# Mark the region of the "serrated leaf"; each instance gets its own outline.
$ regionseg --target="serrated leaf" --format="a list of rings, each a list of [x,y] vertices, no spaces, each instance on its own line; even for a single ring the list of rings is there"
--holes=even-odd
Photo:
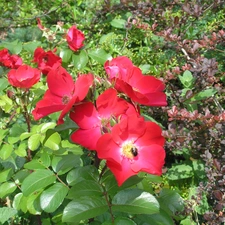
[[[85,67],[88,62],[88,56],[86,52],[87,51],[81,50],[79,54],[74,54],[72,57],[72,59],[74,67],[78,69],[79,70]]]
[[[41,134],[34,134],[30,136],[28,140],[28,148],[33,151],[37,149],[39,146],[41,142],[40,143],[41,139]]]
[[[0,185],[0,198],[3,198],[12,193],[16,190],[17,187],[15,183],[13,182],[7,182]]]
[[[103,49],[94,49],[96,50],[92,50],[88,52],[88,55],[94,60],[103,65],[104,65],[104,64],[107,60],[111,60],[112,58],[112,56]]]
[[[36,191],[40,189],[42,189],[51,184],[56,180],[56,177],[52,171],[48,170],[44,170],[39,169],[41,170],[37,170],[29,175],[22,183],[21,188],[24,195],[27,196]]]
[[[79,222],[79,221],[95,217],[102,214],[108,210],[108,206],[106,201],[104,198],[93,196],[83,196],[81,197],[76,199],[70,202],[65,208],[63,212],[62,220],[64,223],[67,222]]]
[[[111,26],[112,26],[116,28],[126,29],[125,28],[126,20],[122,19],[114,19],[110,22]]]
[[[72,187],[69,192],[67,197],[70,199],[74,199],[81,196],[101,196],[103,195],[102,191],[103,192],[100,186],[97,182],[89,180],[84,180],[77,183],[73,186]]]
[[[43,192],[40,197],[41,208],[46,212],[50,213],[55,211],[62,203],[67,194],[69,189],[64,185],[60,183],[57,183],[45,190]]]
[[[167,176],[169,180],[176,180],[189,178],[193,176],[194,175],[192,167],[189,165],[184,164],[180,165],[176,165],[171,168],[167,171]]]
[[[98,178],[99,174],[97,170],[94,166],[88,165],[90,166],[79,167],[75,169],[70,171],[67,175],[66,179],[68,184],[72,186],[79,182],[83,180],[90,180],[94,181]]]
[[[159,204],[155,197],[149,193],[138,189],[127,189],[119,192],[115,195],[112,201],[112,208],[114,211],[118,211],[123,212],[134,214],[149,214],[158,213],[159,211]]]
[[[7,220],[11,218],[17,214],[17,210],[12,208],[6,207],[1,207],[0,210],[0,221],[2,224],[6,222]]]

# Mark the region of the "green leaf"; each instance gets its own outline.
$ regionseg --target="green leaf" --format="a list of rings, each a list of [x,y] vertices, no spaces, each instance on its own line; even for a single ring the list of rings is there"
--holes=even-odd
[[[149,64],[143,64],[138,67],[142,70],[143,75],[144,74],[148,74],[150,71],[151,65]]]
[[[79,221],[95,217],[102,214],[108,210],[108,206],[106,200],[100,197],[94,196],[83,196],[81,197],[76,199],[70,202],[65,208],[63,212],[62,220],[64,223],[67,222],[79,222]]]
[[[83,180],[90,180],[94,181],[98,179],[99,174],[97,170],[94,166],[88,165],[90,166],[79,167],[75,169],[70,171],[67,175],[67,177],[66,179],[68,184],[72,186],[79,182]]]
[[[55,128],[56,124],[55,122],[47,122],[49,123],[45,123],[41,125],[40,133],[41,132],[42,133],[46,133],[47,131],[47,130]]]
[[[182,164],[180,165],[176,165],[171,168],[167,171],[167,176],[169,180],[176,180],[189,178],[194,176],[193,170],[191,166],[190,165]]]
[[[102,196],[103,194],[103,192],[100,186],[97,182],[89,180],[83,180],[73,185],[68,194],[68,198],[70,199],[74,199],[81,196]]]
[[[0,158],[3,160],[5,160],[9,158],[10,157],[13,150],[13,145],[5,143],[1,148],[0,151]]]
[[[66,63],[70,63],[69,62],[73,53],[70,49],[61,49],[59,55],[62,59],[62,62]]]
[[[136,225],[136,223],[130,219],[125,217],[117,217],[114,222],[113,224],[116,225]]]
[[[138,189],[127,189],[119,192],[115,195],[112,201],[112,208],[114,211],[118,211],[123,212],[134,214],[149,214],[158,213],[159,211],[159,204],[155,197],[149,193]]]
[[[52,186],[44,191],[43,192],[40,197],[41,208],[46,212],[50,213],[55,211],[62,203],[67,194],[69,189],[64,185],[60,183],[57,183]]]
[[[20,139],[22,142],[25,138],[26,139],[32,135],[33,134],[29,132],[25,132],[20,135]]]
[[[94,60],[103,65],[104,65],[104,64],[107,60],[111,60],[112,58],[112,56],[103,49],[94,49],[96,50],[92,50],[88,52],[88,55]]]
[[[67,151],[69,151],[73,153],[75,155],[81,155],[83,154],[83,150],[82,147],[73,143],[71,143],[67,140],[62,140],[61,143],[62,148],[67,149]]]
[[[160,212],[156,214],[148,215],[142,215],[138,216],[139,218],[147,224],[162,225],[174,225],[174,221],[173,220],[166,212],[161,209],[160,208]]]
[[[20,143],[17,149],[13,152],[17,153],[15,154],[21,157],[26,157],[27,155],[27,150],[26,152],[27,146],[27,142],[20,142]]]
[[[32,42],[28,42],[23,44],[23,47],[24,49],[32,54],[33,54],[36,48],[40,46],[41,46],[41,42],[39,41],[34,41]]]
[[[1,94],[5,93],[3,92],[6,88],[8,85],[9,84],[7,79],[3,78],[0,78],[0,94]]]
[[[169,215],[175,215],[175,213],[179,211],[179,212],[183,210],[184,208],[184,202],[180,195],[179,195],[176,191],[164,188],[165,189],[162,189],[159,195],[158,201],[159,201],[161,208],[165,210]]]
[[[183,73],[182,77],[180,74],[179,77],[179,78],[181,82],[185,88],[190,88],[192,87],[194,82],[194,78],[191,72],[187,70]]]
[[[74,54],[72,57],[72,59],[74,67],[78,69],[79,70],[85,67],[88,62],[88,56],[86,52],[87,51],[81,50],[79,54]]]
[[[111,26],[112,26],[116,28],[118,28],[125,29],[126,27],[125,28],[126,20],[122,19],[114,19],[110,22]]]
[[[12,168],[7,168],[9,169],[6,169],[0,172],[0,183],[3,182],[4,182],[10,179],[13,173],[13,172]]]
[[[40,202],[40,196],[41,192],[35,192],[30,195],[28,197],[26,202],[27,208],[30,214],[35,215],[40,215],[42,210],[41,211]]]
[[[206,178],[205,167],[204,163],[202,162],[204,161],[198,160],[193,160],[192,163],[195,174],[201,179],[202,179]]]
[[[7,220],[13,217],[17,214],[17,210],[12,208],[6,207],[1,207],[0,210],[0,221],[2,224],[6,222]]]
[[[41,164],[42,163],[38,160],[34,159],[33,160],[29,162],[24,164],[24,168],[32,170],[43,169],[45,169],[45,166]]]
[[[14,180],[16,184],[21,184],[25,178],[29,175],[30,175],[30,172],[29,171],[24,169],[25,170],[20,170],[13,176],[13,180]]]
[[[12,203],[13,208],[17,209],[15,210],[20,210],[21,208],[21,200],[23,196],[23,194],[21,193],[19,193],[15,195]]]
[[[22,183],[21,188],[24,195],[27,196],[36,191],[40,189],[42,189],[51,184],[56,180],[56,176],[55,175],[52,171],[48,170],[40,169],[41,170],[37,170],[29,175]]]
[[[42,154],[41,152],[41,158],[40,156],[39,162],[47,168],[51,165],[51,159],[49,155],[45,150]]]
[[[6,48],[13,54],[19,54],[21,52],[22,48],[22,42],[20,42],[17,40],[16,40],[12,42],[4,42],[0,43],[0,47],[2,47]]]
[[[41,134],[34,134],[30,136],[28,140],[28,148],[33,151],[37,149],[39,146],[41,142],[40,143],[41,139]]]
[[[8,182],[4,183],[0,185],[0,198],[3,198],[12,193],[16,190],[17,187],[15,183],[11,182]]]
[[[46,141],[44,144],[44,146],[50,148],[52,150],[57,150],[59,149],[59,145],[61,141],[61,136],[58,134],[60,133],[54,132]]]
[[[59,174],[63,174],[67,172],[73,168],[80,165],[80,157],[72,154],[67,154],[69,155],[58,156],[54,156],[52,160],[52,167],[55,172]]]
[[[210,97],[213,97],[217,92],[217,90],[213,88],[209,89],[207,89],[200,92],[190,99],[190,101],[201,101]]]

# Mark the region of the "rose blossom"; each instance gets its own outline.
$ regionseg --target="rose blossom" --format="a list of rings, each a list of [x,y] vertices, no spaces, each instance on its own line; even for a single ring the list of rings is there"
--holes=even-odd
[[[137,117],[136,115],[132,115],[132,116],[125,118],[119,123],[115,125],[112,129],[111,133],[107,133],[101,136],[98,141],[96,150],[100,159],[105,159],[109,168],[115,176],[119,186],[126,180],[130,177],[136,174],[141,171],[157,175],[161,175],[165,157],[165,152],[162,146],[164,145],[164,138],[161,133],[162,133],[161,129],[156,123],[148,121],[147,122],[141,117]]]
[[[8,80],[11,85],[15,87],[24,88],[30,88],[40,80],[40,76],[41,72],[37,69],[35,68],[33,68],[27,65],[22,65],[16,69],[11,69],[8,73]]]
[[[76,51],[80,49],[82,46],[83,48],[83,42],[85,39],[84,35],[75,25],[71,27],[68,31],[67,36],[66,34],[66,39],[70,49],[74,51]]]

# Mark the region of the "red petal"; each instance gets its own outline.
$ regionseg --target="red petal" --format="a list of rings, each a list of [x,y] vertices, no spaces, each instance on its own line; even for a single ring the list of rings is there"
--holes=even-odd
[[[163,146],[165,142],[165,140],[163,136],[162,135],[162,131],[160,127],[160,126],[153,122],[148,121],[146,122],[145,123],[146,129],[144,135],[139,138],[136,142],[139,146],[148,146],[153,144],[157,144]]]
[[[47,90],[42,100],[41,100],[37,103],[35,108],[32,112],[33,116],[34,116],[35,120],[37,120],[52,113],[62,110],[65,106],[62,104],[62,100],[60,97],[50,94],[52,93],[48,90]]]
[[[74,82],[72,77],[63,67],[59,67],[58,69],[52,70],[48,73],[47,79],[48,87],[52,94],[62,97],[65,96],[72,97],[74,90]]]
[[[74,107],[74,111],[70,113],[70,117],[80,128],[85,129],[89,129],[97,126],[100,127],[101,125],[100,119],[96,110],[92,102],[87,102],[82,104],[81,104]]]
[[[150,173],[150,174],[161,175],[162,171],[162,168],[164,164],[165,156],[165,150],[159,145],[153,144],[153,145],[142,147],[139,149],[138,150],[138,156],[136,157],[135,158],[131,164],[130,164],[133,171],[136,172],[142,171]]]
[[[79,129],[72,134],[71,136],[71,140],[76,143],[81,145],[86,148],[90,150],[96,150],[96,144],[98,140],[101,136],[101,132],[99,127],[94,127],[96,128],[93,128],[85,130]]]
[[[90,87],[92,86],[94,78],[92,74],[86,74],[88,75],[83,75],[79,76],[75,84],[75,91],[74,95],[78,96],[78,100],[81,101],[85,98],[88,92]]]
[[[107,133],[102,136],[101,137],[98,141],[96,150],[100,159],[112,160],[118,163],[120,163],[122,159],[120,150],[120,146],[115,143],[112,138],[111,134]]]
[[[125,181],[130,177],[137,174],[137,173],[132,170],[130,164],[129,160],[125,159],[123,159],[120,166],[119,164],[112,161],[107,161],[107,165],[114,175],[117,181],[119,187],[120,186],[125,182],[123,181]]]

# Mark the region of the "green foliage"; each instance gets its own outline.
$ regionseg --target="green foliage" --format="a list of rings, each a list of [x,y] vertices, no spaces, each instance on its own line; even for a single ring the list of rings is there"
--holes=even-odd
[[[65,124],[56,125],[57,115],[51,115],[39,121],[34,121],[31,117],[31,111],[46,89],[46,76],[25,95],[9,85],[6,77],[8,70],[0,66],[0,199],[0,224],[35,224],[38,219],[44,224],[71,224],[136,225],[210,224],[208,213],[213,216],[215,224],[219,224],[224,218],[224,189],[222,190],[224,171],[224,83],[225,64],[224,59],[225,48],[224,43],[224,7],[214,1],[204,1],[200,4],[190,0],[188,4],[183,1],[161,1],[160,5],[157,1],[115,1],[91,0],[77,1],[72,0],[62,1],[36,1],[20,0],[17,5],[12,1],[1,1],[0,34],[0,49],[7,48],[11,54],[19,54],[25,62],[36,67],[32,61],[34,51],[39,45],[49,50],[56,48],[57,53],[62,59],[63,65],[75,78],[81,73],[94,73],[97,80],[105,77],[103,66],[106,61],[120,55],[127,55],[146,75],[150,74],[165,80],[168,105],[161,112],[156,106],[149,109],[140,107],[146,120],[157,122],[165,130],[167,156],[165,164],[165,171],[162,177],[142,173],[129,179],[119,188],[112,173],[106,169],[104,160],[96,169],[94,153],[70,142],[68,137],[78,126],[65,118]],[[74,52],[68,48],[64,39],[66,31],[72,24],[76,24],[85,34],[85,45],[80,51]],[[36,18],[40,18],[47,31],[41,31],[36,24]],[[94,98],[101,92],[101,88],[94,90]],[[56,25],[60,21],[64,23]]]

